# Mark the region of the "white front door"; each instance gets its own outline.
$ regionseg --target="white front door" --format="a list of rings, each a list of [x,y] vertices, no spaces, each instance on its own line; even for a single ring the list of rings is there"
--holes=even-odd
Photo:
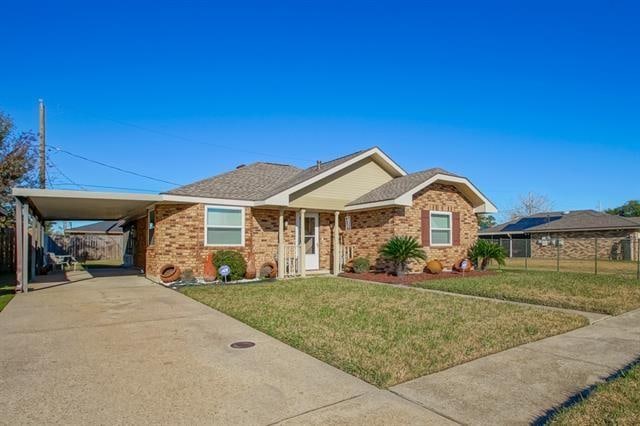
[[[300,243],[300,235],[302,235],[302,241],[304,241],[305,261],[307,271],[308,270],[315,270],[319,269],[319,213],[305,213],[305,222],[303,226],[300,226],[300,215],[297,219],[298,225],[297,229],[299,235],[298,240]]]

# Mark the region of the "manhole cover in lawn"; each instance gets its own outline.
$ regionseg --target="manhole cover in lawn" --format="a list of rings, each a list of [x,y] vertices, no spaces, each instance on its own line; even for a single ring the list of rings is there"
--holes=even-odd
[[[255,343],[250,341],[238,341],[240,342],[235,342],[230,345],[231,348],[238,349],[244,349],[249,348],[255,346]]]

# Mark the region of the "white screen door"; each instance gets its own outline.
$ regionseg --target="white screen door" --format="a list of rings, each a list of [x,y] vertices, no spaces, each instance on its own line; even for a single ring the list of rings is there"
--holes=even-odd
[[[306,270],[315,270],[319,269],[319,213],[305,213],[305,222],[303,227],[300,226],[300,217],[298,214],[298,231],[302,230],[302,232],[298,232],[298,235],[302,234],[304,241],[305,258]]]

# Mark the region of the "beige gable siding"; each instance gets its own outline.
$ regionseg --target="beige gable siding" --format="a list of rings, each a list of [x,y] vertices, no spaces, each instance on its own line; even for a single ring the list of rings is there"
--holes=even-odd
[[[315,209],[343,209],[346,204],[367,193],[392,179],[392,176],[373,160],[369,158],[355,164],[327,178],[291,195],[290,207],[295,207]]]

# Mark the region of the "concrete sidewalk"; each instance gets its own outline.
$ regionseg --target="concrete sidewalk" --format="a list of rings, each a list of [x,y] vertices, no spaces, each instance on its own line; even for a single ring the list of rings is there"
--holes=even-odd
[[[284,344],[194,300],[135,276],[95,278],[78,276],[79,281],[63,283],[49,282],[34,286],[43,289],[16,296],[0,315],[0,400],[2,404],[0,424],[267,424],[283,421],[292,424],[327,423],[374,424],[446,424],[448,420],[387,391],[383,391]],[[242,350],[229,348],[231,342],[247,339],[256,343],[255,347]]]
[[[551,409],[563,403],[572,396],[590,386],[603,380],[612,373],[640,357],[640,309],[619,316],[603,319],[592,325],[570,332],[531,343],[486,357],[431,375],[420,378],[392,387],[391,391],[424,407],[460,423],[469,424],[530,424]]]

